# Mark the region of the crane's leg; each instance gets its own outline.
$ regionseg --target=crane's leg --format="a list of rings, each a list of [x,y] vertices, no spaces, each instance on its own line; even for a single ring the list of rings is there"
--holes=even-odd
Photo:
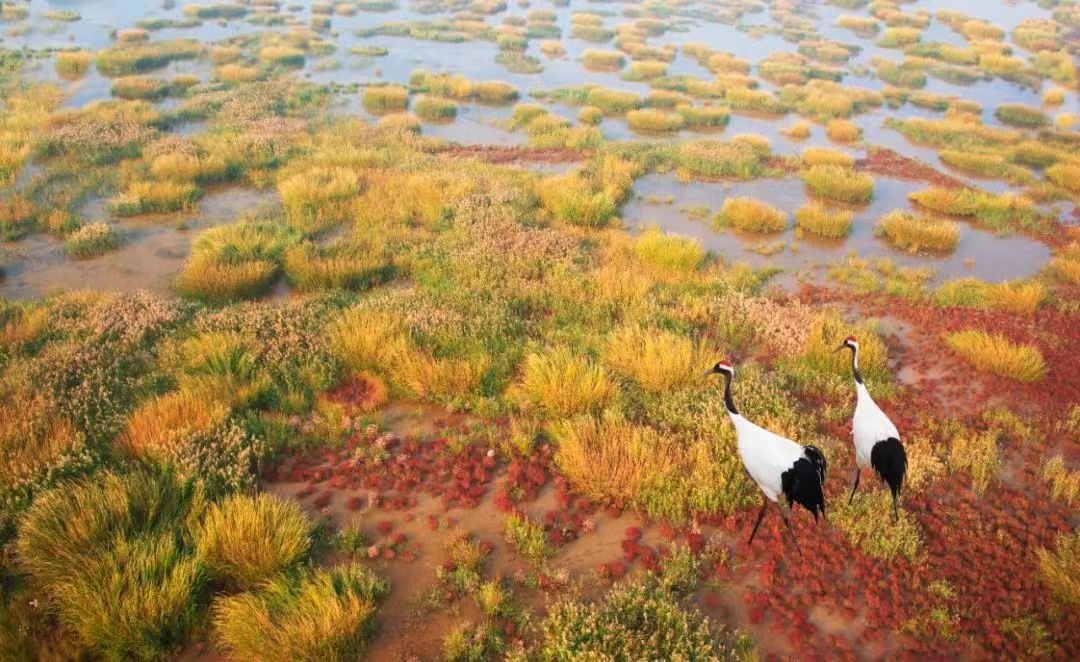
[[[854,494],[859,484],[861,475],[861,471],[857,464],[856,468],[853,487],[849,499],[849,505],[853,500]]]
[[[897,496],[894,492],[892,496],[893,503],[894,517],[893,519],[894,523],[898,522]]]
[[[780,511],[781,516],[795,544],[796,548],[800,555],[800,557],[803,556],[789,518],[789,513],[777,501],[777,506]]]
[[[765,514],[769,501],[767,497],[763,495],[763,503],[757,518],[751,535],[749,539],[748,544],[752,543],[753,540]]]

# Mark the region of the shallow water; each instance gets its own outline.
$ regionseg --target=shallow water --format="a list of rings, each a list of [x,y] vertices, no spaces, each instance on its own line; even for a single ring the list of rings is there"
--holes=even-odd
[[[171,293],[174,279],[188,257],[192,243],[201,231],[213,226],[238,220],[247,214],[274,208],[279,203],[276,193],[233,188],[209,192],[191,212],[133,219],[109,218],[106,200],[94,199],[83,207],[83,217],[96,220],[105,219],[124,230],[127,241],[116,250],[89,259],[75,260],[67,255],[63,241],[47,234],[35,234],[20,241],[2,244],[7,253],[4,275],[0,280],[0,295],[12,299],[28,299],[62,291],[86,289],[114,292],[129,292],[145,289]]]
[[[960,222],[961,238],[956,251],[949,255],[914,255],[895,249],[874,235],[874,226],[879,218],[889,211],[907,207],[907,194],[924,187],[918,183],[892,178],[877,178],[873,198],[869,204],[845,207],[854,213],[851,234],[844,240],[822,239],[805,234],[800,238],[795,235],[793,212],[811,199],[802,182],[794,177],[731,183],[681,182],[671,175],[648,175],[636,181],[633,199],[625,205],[621,215],[627,226],[638,229],[654,225],[666,231],[696,238],[709,250],[732,262],[741,261],[756,267],[773,266],[789,271],[818,271],[826,264],[836,262],[852,251],[864,258],[888,258],[901,265],[934,269],[933,283],[953,277],[973,277],[992,282],[1023,278],[1035,274],[1050,257],[1050,250],[1042,243],[1020,236],[1002,237]],[[727,228],[714,229],[708,219],[722,207],[726,197],[749,196],[766,201],[789,214],[788,228],[784,232],[765,234],[749,233]],[[784,243],[785,249],[772,255],[761,255],[754,248]],[[688,208],[709,208],[705,218],[695,217]],[[663,202],[670,196],[674,200],[670,205]]]
[[[889,257],[903,265],[932,267],[937,277],[972,276],[995,282],[1034,275],[1050,256],[1046,246],[1021,237],[1000,237],[963,223],[959,250],[945,257],[914,256],[896,251],[873,236],[873,224],[886,211],[909,208],[906,196],[920,184],[879,177],[873,202],[856,210],[853,234],[843,242],[796,239],[791,229],[775,237],[745,236],[726,231],[718,233],[678,209],[704,205],[716,211],[727,195],[752,195],[791,213],[807,200],[797,179],[766,180],[741,184],[679,183],[669,176],[649,175],[637,183],[634,192],[642,197],[628,203],[622,213],[631,228],[654,223],[667,230],[695,236],[727,259],[780,266],[790,271],[821,272],[819,266],[854,251],[863,257]],[[571,15],[576,11],[600,12],[608,29],[630,22],[622,6],[573,1],[566,7],[511,5],[506,11],[483,17],[490,28],[502,25],[507,17],[524,17],[533,7],[553,10],[566,54],[552,60],[539,52],[540,38],[530,39],[526,54],[539,58],[544,70],[537,74],[514,74],[495,62],[499,50],[494,41],[477,39],[454,44],[392,36],[358,37],[358,31],[391,22],[453,19],[453,9],[424,14],[407,2],[388,12],[359,11],[353,16],[333,15],[331,29],[319,35],[337,48],[329,56],[309,57],[297,76],[315,83],[339,85],[406,82],[415,69],[456,72],[474,80],[504,80],[518,87],[523,102],[535,102],[530,93],[589,83],[648,95],[649,82],[624,80],[621,72],[586,71],[580,59],[587,49],[614,50],[614,42],[599,44],[571,37]],[[177,227],[178,218],[114,221],[129,231],[129,243],[108,255],[84,261],[69,260],[57,240],[38,235],[9,246],[5,280],[0,280],[0,295],[20,298],[78,285],[120,290],[145,284],[167,291],[197,228],[238,216],[262,199],[262,194],[231,192],[206,195],[197,214],[187,216],[184,230]],[[182,19],[184,2],[167,9],[160,3],[135,0],[49,0],[33,3],[29,20],[1,24],[4,46],[45,50],[78,47],[96,50],[113,44],[112,31],[132,27],[143,18]],[[887,118],[940,117],[944,114],[907,104],[899,108],[883,107],[851,118],[863,131],[864,143],[838,146],[825,136],[823,125],[814,124],[808,140],[792,140],[780,132],[801,119],[796,113],[774,119],[735,112],[724,130],[682,131],[662,137],[634,132],[623,117],[606,117],[599,126],[606,138],[618,140],[679,140],[703,136],[725,138],[749,132],[770,138],[775,154],[796,155],[809,146],[827,146],[862,157],[867,145],[880,145],[945,170],[933,148],[912,143],[883,124]],[[776,26],[769,10],[745,13],[731,24],[692,16],[687,11],[706,8],[719,17],[730,7],[692,3],[673,8],[665,18],[671,29],[646,41],[651,46],[703,43],[756,63],[773,52],[795,52],[798,46],[769,31]],[[802,17],[813,21],[823,37],[862,48],[842,69],[843,84],[881,90],[884,84],[866,71],[875,57],[901,61],[901,50],[877,47],[875,40],[836,26],[838,16],[864,12],[815,3],[795,7]],[[455,120],[442,123],[422,122],[422,133],[461,144],[525,145],[525,133],[507,129],[512,107],[462,103]],[[1001,126],[993,110],[1003,102],[1041,105],[1041,91],[994,79],[961,86],[929,76],[925,91],[981,102],[986,125]],[[204,21],[196,27],[151,31],[152,41],[189,37],[210,44],[238,36],[311,25],[311,2],[300,2],[283,9],[292,25],[265,27],[242,19]],[[952,9],[985,19],[1009,31],[1026,18],[1048,18],[1051,12],[1031,2],[955,0],[920,0],[900,7],[906,13]],[[33,62],[33,77],[58,84],[66,90],[66,109],[110,98],[111,80],[91,69],[83,78],[69,82],[58,77],[51,56]],[[185,73],[210,83],[213,68],[206,59],[176,62],[148,74],[168,78]],[[712,78],[706,68],[680,52],[669,67],[668,74]],[[357,92],[342,92],[332,112],[374,120],[362,107]],[[964,46],[964,38],[935,18],[922,39]],[[1020,190],[1007,182],[951,173],[969,185],[1002,193]],[[72,9],[82,14],[79,22],[46,21],[41,14],[52,9]],[[358,57],[348,50],[361,44],[388,48],[386,57]],[[1080,111],[1077,91],[1069,90],[1062,106],[1049,114]],[[575,122],[578,109],[564,104],[542,102],[555,113]],[[205,122],[174,126],[173,132],[188,136],[207,130]],[[781,241],[787,245],[783,251],[767,257],[754,249]],[[673,205],[649,205],[643,198],[674,196]],[[1063,221],[1073,223],[1071,202],[1058,205]],[[87,218],[107,218],[101,205],[86,209]],[[215,216],[216,204],[227,204],[229,214]],[[156,103],[164,109],[178,102],[169,98]],[[776,86],[762,80],[761,89],[774,90]],[[216,203],[221,195],[235,202]]]

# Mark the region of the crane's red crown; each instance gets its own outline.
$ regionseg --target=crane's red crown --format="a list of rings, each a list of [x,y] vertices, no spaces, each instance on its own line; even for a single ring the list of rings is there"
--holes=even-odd
[[[725,361],[720,361],[716,364],[718,368],[728,369],[732,369],[732,365],[729,362]]]
[[[846,343],[856,343],[857,339],[853,336],[848,336],[845,340]]]

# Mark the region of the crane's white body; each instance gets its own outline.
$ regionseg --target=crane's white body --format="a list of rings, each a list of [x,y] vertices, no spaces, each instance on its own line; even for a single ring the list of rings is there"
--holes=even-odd
[[[777,502],[782,490],[782,474],[792,468],[796,461],[804,457],[804,448],[795,442],[771,432],[749,421],[740,415],[729,412],[729,416],[735,429],[739,455],[747,471],[769,500]]]
[[[874,445],[889,438],[900,439],[897,428],[874,401],[863,383],[856,381],[857,402],[854,413],[852,430],[856,455],[857,466],[861,469],[871,467],[871,455]]]

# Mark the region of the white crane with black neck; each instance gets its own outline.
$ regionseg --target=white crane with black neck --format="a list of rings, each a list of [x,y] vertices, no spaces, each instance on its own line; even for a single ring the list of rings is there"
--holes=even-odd
[[[766,430],[744,418],[736,409],[731,392],[731,385],[735,370],[729,362],[721,361],[705,374],[722,374],[725,379],[725,405],[735,430],[739,455],[747,471],[763,492],[763,502],[748,542],[752,543],[770,502],[776,504],[798,551],[802,554],[789,519],[789,514],[778,502],[780,494],[784,496],[789,508],[798,502],[813,514],[816,522],[819,511],[824,518],[825,508],[823,488],[826,472],[826,459],[819,449],[813,446],[803,446],[791,440]]]
[[[857,400],[853,418],[852,430],[856,459],[856,470],[849,503],[853,500],[863,468],[872,467],[891,491],[893,501],[894,521],[898,520],[897,502],[903,483],[907,466],[906,454],[897,428],[870,396],[859,371],[859,344],[855,337],[849,335],[837,350],[850,349]]]

